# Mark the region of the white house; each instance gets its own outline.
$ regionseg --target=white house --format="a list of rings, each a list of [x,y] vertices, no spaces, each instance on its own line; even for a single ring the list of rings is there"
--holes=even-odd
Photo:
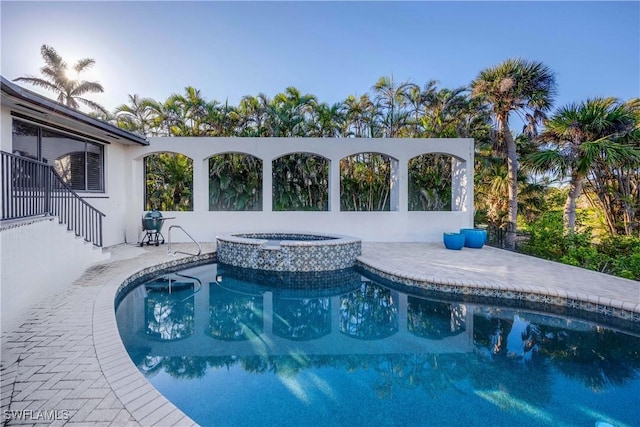
[[[146,139],[93,118],[12,83],[1,78],[0,134],[2,195],[0,199],[1,220],[0,225],[1,293],[2,331],[10,329],[20,312],[33,303],[63,288],[80,275],[88,266],[105,256],[101,247],[123,242],[127,202],[126,192],[128,177],[123,175],[131,147],[149,145]],[[51,166],[59,173],[72,192],[52,178]]]

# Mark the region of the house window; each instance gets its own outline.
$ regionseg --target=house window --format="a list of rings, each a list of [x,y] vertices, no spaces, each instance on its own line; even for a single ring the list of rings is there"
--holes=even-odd
[[[22,121],[13,120],[13,153],[52,165],[66,184],[76,191],[103,192],[104,188],[103,164],[104,150],[102,145],[89,141],[77,136],[72,136]]]

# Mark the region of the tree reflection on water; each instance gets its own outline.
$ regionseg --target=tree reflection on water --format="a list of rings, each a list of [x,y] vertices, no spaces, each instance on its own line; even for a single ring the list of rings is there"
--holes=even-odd
[[[274,294],[273,303],[273,331],[276,335],[287,339],[299,341],[304,341],[321,338],[331,332],[331,303],[330,298],[302,298],[298,299],[286,298],[282,298]]]
[[[384,338],[392,335],[398,331],[398,316],[397,297],[396,292],[370,281],[364,281],[359,289],[340,297],[340,332],[356,338],[370,340]]]
[[[159,288],[149,285],[147,287],[147,295],[145,298],[145,322],[147,335],[155,339],[166,341],[177,340],[192,336],[194,327],[194,310],[193,285],[176,284],[176,289],[169,293]]]
[[[448,391],[465,394],[480,390],[503,393],[531,404],[542,405],[553,403],[554,379],[558,374],[579,383],[594,392],[621,387],[640,376],[640,338],[585,322],[505,308],[476,307],[459,303],[443,302],[407,295],[407,334],[425,352],[369,354],[357,351],[357,344],[346,354],[306,354],[303,342],[321,338],[331,333],[332,321],[338,324],[340,333],[357,340],[381,340],[397,333],[399,326],[399,293],[370,281],[363,281],[357,290],[333,297],[294,298],[273,293],[273,333],[281,338],[299,342],[298,352],[284,355],[221,356],[207,357],[182,355],[173,357],[155,355],[150,348],[128,348],[140,371],[150,377],[162,371],[175,378],[202,378],[211,370],[238,368],[247,373],[294,377],[308,370],[333,369],[337,378],[358,372],[371,378],[370,385],[379,399],[392,399],[402,390],[419,390],[434,399]],[[212,285],[209,294],[209,337],[230,341],[253,340],[263,334],[264,313],[263,295],[235,292]],[[177,290],[170,295],[150,287],[144,300],[146,334],[160,341],[176,340],[192,335],[194,328],[194,304],[192,288]],[[430,352],[430,343],[456,336],[472,327],[473,348],[466,352]],[[332,313],[332,298],[341,305]],[[331,320],[332,314],[340,317]]]
[[[208,334],[215,338],[227,341],[240,341],[247,340],[262,333],[263,323],[263,300],[262,295],[247,295],[241,294],[216,286],[210,286],[209,309],[209,325]]]

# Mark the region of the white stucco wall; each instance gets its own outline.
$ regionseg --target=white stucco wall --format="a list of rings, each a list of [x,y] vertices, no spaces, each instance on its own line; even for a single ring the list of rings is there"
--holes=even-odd
[[[132,147],[115,143],[105,146],[105,193],[79,193],[87,202],[106,215],[103,219],[103,246],[109,246],[125,242],[127,222],[127,214],[130,208],[131,199],[130,195],[135,185],[131,182],[130,167],[131,163],[130,156]],[[141,181],[136,184],[142,188],[145,182]]]
[[[9,109],[2,107],[0,110],[0,150],[11,153],[12,151],[12,118]]]
[[[79,277],[88,266],[106,257],[101,248],[97,248],[78,237],[72,232],[67,231],[65,226],[59,225],[56,218],[30,220],[15,226],[3,224],[0,234],[0,284],[1,328],[3,332],[11,330],[19,326],[30,306],[41,301],[62,290]]]
[[[181,225],[199,241],[213,241],[217,234],[236,231],[307,231],[343,234],[358,237],[366,241],[441,241],[443,232],[473,226],[473,139],[338,139],[316,138],[151,138],[148,147],[130,147],[130,192],[127,226],[127,241],[134,242],[141,236],[140,218],[144,212],[144,173],[143,160],[146,155],[158,152],[180,152],[194,160],[194,212],[164,212],[164,216],[177,218],[166,222],[163,230],[166,238],[169,225]],[[362,152],[372,152],[386,154],[398,161],[398,204],[395,210],[387,212],[340,212],[339,207],[339,162],[343,157]],[[271,161],[292,152],[309,152],[328,158],[330,162],[329,212],[272,212]],[[208,158],[225,152],[238,152],[250,154],[263,160],[263,212],[225,212],[208,210]],[[447,212],[408,212],[408,161],[415,156],[426,153],[445,153],[455,157],[453,195],[457,211]],[[174,235],[173,241],[186,241],[178,230]]]

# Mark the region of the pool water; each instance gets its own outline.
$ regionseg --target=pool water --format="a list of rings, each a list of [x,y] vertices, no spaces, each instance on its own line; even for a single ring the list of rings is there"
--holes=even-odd
[[[515,308],[478,305],[401,292],[370,279],[351,269],[335,273],[331,281],[312,276],[297,277],[296,283],[306,282],[308,290],[279,286],[278,280],[214,264],[168,274],[135,287],[118,303],[116,313],[121,337],[134,363],[155,388],[200,425],[225,426],[388,426],[462,425],[525,426],[593,426],[600,421],[616,426],[640,426],[640,340],[637,333],[606,328],[583,320],[558,317]],[[282,277],[282,283],[291,283],[291,277]]]

